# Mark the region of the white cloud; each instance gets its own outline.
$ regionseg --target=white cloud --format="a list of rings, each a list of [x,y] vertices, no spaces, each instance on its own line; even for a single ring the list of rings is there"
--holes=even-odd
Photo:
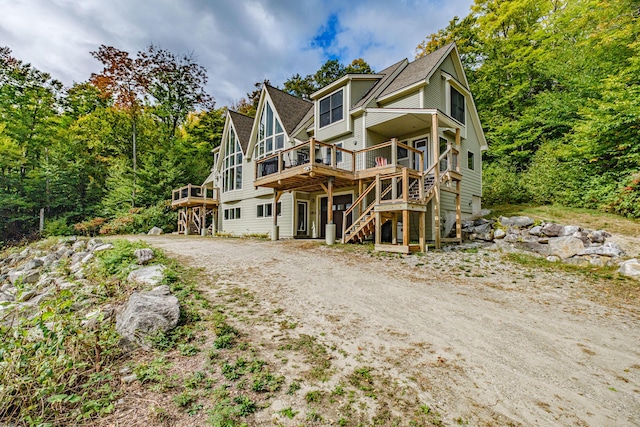
[[[9,46],[16,57],[50,73],[66,84],[87,80],[91,73],[100,71],[100,64],[88,54],[104,43],[134,53],[151,43],[178,53],[192,53],[209,72],[209,90],[221,106],[237,100],[252,90],[255,82],[267,79],[278,85],[295,73],[306,74],[315,72],[329,55],[337,55],[344,63],[361,56],[377,70],[406,57],[412,59],[416,45],[428,35],[445,26],[454,15],[463,16],[468,14],[472,0],[438,0],[406,1],[371,0],[365,1],[313,0],[301,2],[297,0],[248,0],[244,1],[172,0],[0,0],[0,44]],[[313,39],[332,14],[338,17],[338,32],[327,52],[313,44]]]

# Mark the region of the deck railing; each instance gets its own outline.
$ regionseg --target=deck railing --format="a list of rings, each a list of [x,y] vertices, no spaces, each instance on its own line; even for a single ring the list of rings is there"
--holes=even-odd
[[[200,199],[208,201],[219,201],[219,189],[203,186],[197,186],[189,184],[189,185],[173,190],[172,195],[172,203],[176,203],[180,201],[185,201],[189,199]]]
[[[339,147],[333,144],[328,144],[312,139],[306,142],[284,150],[256,161],[255,164],[255,177],[258,179],[276,173],[281,173],[287,169],[295,167],[314,164],[329,167],[334,169],[353,173],[355,162],[355,152]]]
[[[360,150],[354,151],[312,139],[306,142],[278,152],[255,162],[255,178],[259,179],[274,174],[283,172],[291,168],[308,165],[320,165],[343,171],[352,173],[390,166],[406,167],[420,172],[423,168],[424,162],[424,152],[399,142],[395,139]]]

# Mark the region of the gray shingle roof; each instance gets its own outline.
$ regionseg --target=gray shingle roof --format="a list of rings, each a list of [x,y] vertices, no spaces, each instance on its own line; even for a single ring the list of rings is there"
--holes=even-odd
[[[360,100],[353,105],[352,109],[358,108],[366,104],[370,100],[371,96],[378,88],[383,87],[387,84],[392,75],[406,60],[402,60],[398,62],[377,73],[384,76],[366,92]]]
[[[231,110],[229,110],[229,114],[232,121],[238,137],[243,153],[246,154],[247,148],[249,143],[254,120],[253,118]]]
[[[453,46],[453,42],[431,53],[408,64],[394,80],[382,92],[378,97],[383,97],[427,78],[443,57],[447,55]]]
[[[313,107],[312,103],[288,94],[278,89],[268,85],[265,85],[267,91],[282,122],[282,124],[287,135],[291,136],[295,128]]]

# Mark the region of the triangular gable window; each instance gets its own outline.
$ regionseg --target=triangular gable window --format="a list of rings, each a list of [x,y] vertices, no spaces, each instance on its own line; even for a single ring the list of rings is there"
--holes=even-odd
[[[259,126],[259,131],[257,145],[257,159],[262,158],[270,155],[284,148],[284,143],[285,135],[281,124],[275,115],[271,106],[267,101],[260,117]]]

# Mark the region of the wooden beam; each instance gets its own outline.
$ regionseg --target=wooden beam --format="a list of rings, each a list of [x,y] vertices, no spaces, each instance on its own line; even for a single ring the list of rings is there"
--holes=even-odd
[[[419,239],[420,251],[422,252],[426,252],[426,226],[425,228],[426,213],[424,212],[420,212],[419,215]]]
[[[457,192],[456,197],[456,237],[461,245],[462,243],[461,219],[461,181],[456,181]]]
[[[328,197],[327,204],[327,220],[328,224],[333,224],[333,178],[329,178],[327,184],[327,193]]]
[[[402,211],[403,223],[403,246],[407,246],[407,248],[410,244],[410,229],[409,212],[408,210],[404,210]]]
[[[396,245],[398,244],[397,235],[397,224],[398,226],[397,213],[395,212],[393,213],[392,214],[392,244]]]
[[[281,191],[274,190],[274,198],[272,211],[273,219],[273,224],[277,226],[278,225],[277,220],[278,215],[277,214],[277,205],[281,196],[284,193]]]
[[[435,165],[434,170],[435,185],[434,190],[434,200],[435,238],[435,247],[439,250],[441,245],[440,216],[440,189],[439,168],[440,170],[439,161],[440,154],[439,150],[438,127],[438,117],[436,112],[432,116],[431,134]]]

